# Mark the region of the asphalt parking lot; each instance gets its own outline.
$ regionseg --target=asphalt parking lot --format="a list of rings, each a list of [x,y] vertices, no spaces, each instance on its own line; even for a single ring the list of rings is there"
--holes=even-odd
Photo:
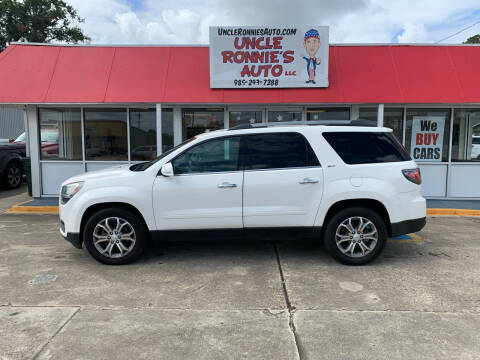
[[[349,267],[334,262],[322,247],[313,242],[227,242],[169,243],[157,248],[151,247],[139,262],[126,266],[105,266],[94,261],[85,250],[77,250],[59,236],[57,216],[0,214],[0,359],[309,359],[479,359],[480,352],[480,218],[458,217],[429,217],[426,228],[413,239],[391,240],[380,258],[369,266]],[[9,201],[18,194],[0,197],[0,209]]]

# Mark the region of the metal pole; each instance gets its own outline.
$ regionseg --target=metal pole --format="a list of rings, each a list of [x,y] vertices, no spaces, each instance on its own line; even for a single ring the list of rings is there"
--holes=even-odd
[[[377,126],[382,127],[383,127],[384,121],[384,104],[380,104],[378,105],[377,120]]]
[[[161,156],[163,147],[162,140],[162,105],[160,104],[156,104],[156,126],[157,130],[156,134],[157,146],[157,156]]]

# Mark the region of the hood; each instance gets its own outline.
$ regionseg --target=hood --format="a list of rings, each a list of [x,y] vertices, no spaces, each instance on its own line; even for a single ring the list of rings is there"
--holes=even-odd
[[[0,142],[0,150],[24,150],[26,147],[25,143],[16,143]]]
[[[130,176],[135,173],[129,170],[132,164],[125,164],[123,165],[118,165],[103,169],[99,170],[92,171],[79,175],[74,176],[68,179],[62,183],[62,186],[66,184],[75,182],[96,180],[106,178],[116,178]]]

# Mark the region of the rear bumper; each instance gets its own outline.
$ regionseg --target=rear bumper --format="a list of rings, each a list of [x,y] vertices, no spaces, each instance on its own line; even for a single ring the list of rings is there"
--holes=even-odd
[[[63,234],[65,233],[60,232],[64,239],[71,243],[74,247],[78,249],[82,249],[82,241],[79,233],[69,233]]]
[[[421,217],[423,218],[412,219],[399,222],[391,224],[391,232],[392,232],[391,236],[397,236],[405,234],[412,233],[419,231],[425,226],[426,222],[426,217]]]

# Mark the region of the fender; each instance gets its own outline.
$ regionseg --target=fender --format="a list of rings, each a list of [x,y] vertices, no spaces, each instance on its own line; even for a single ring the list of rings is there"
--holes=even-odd
[[[395,221],[397,216],[392,203],[395,198],[395,189],[388,183],[379,179],[368,179],[368,181],[364,181],[365,186],[358,188],[353,188],[350,184],[350,179],[340,179],[329,184],[327,189],[325,189],[323,199],[316,216],[314,226],[323,226],[325,217],[330,208],[336,203],[347,200],[364,199],[368,199],[375,200],[381,203],[386,209],[391,222]]]
[[[143,217],[149,230],[155,230],[155,220],[153,214],[151,187],[147,190],[139,191],[138,188],[123,185],[121,186],[114,186],[85,189],[86,191],[78,193],[78,198],[74,197],[68,214],[76,214],[75,218],[66,223],[71,223],[71,228],[66,229],[67,232],[78,233],[80,232],[82,218],[88,208],[94,205],[98,205],[104,203],[125,203],[136,208]],[[67,202],[66,206],[71,205]],[[133,184],[138,186],[140,184]]]

